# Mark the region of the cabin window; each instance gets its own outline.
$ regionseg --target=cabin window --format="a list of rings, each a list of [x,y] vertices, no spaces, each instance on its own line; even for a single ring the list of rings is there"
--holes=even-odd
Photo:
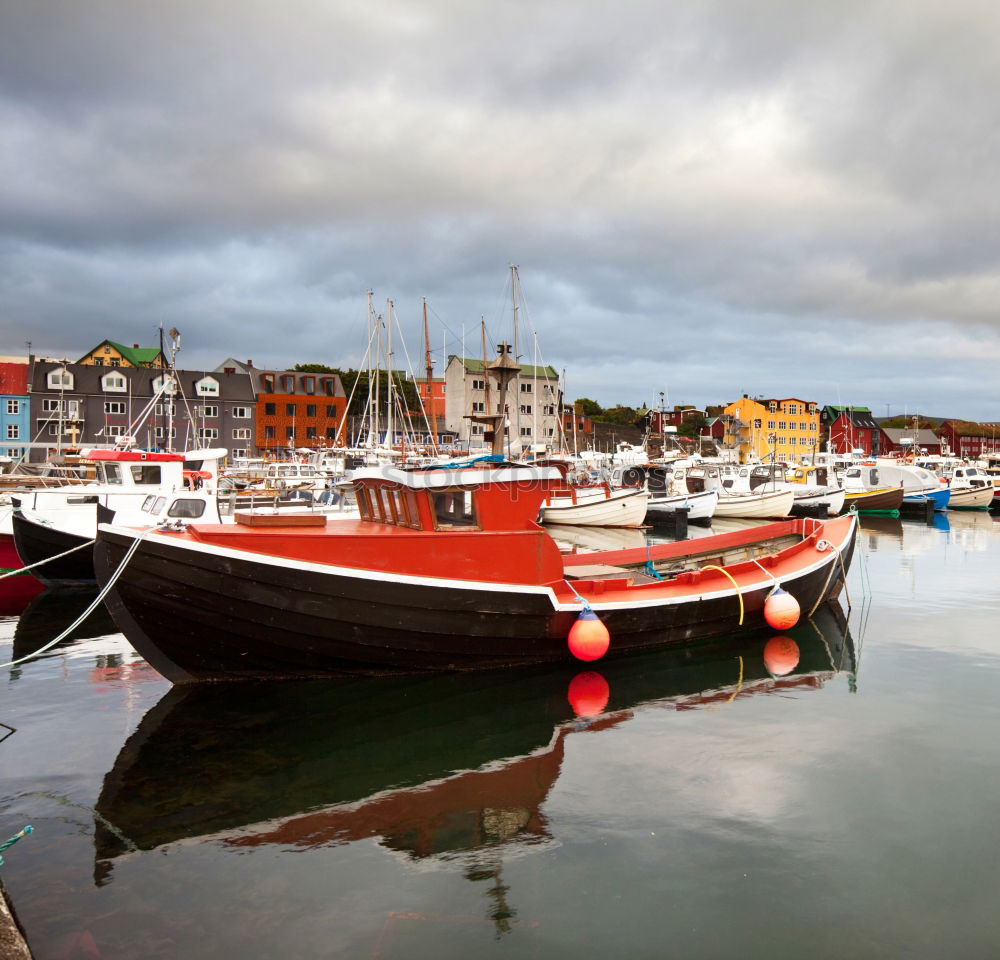
[[[147,464],[137,464],[130,467],[134,484],[159,484],[161,481],[161,469],[159,465]]]
[[[144,500],[141,509],[143,512],[147,512],[151,509],[152,505],[156,498],[155,495],[148,495]]]
[[[407,522],[410,527],[417,529],[421,528],[421,523],[418,504],[417,495],[415,491],[408,489],[402,490],[402,499],[407,516]]]
[[[105,477],[104,482],[113,485],[120,485],[122,481],[120,470],[120,466],[116,463],[107,463],[103,465]]]
[[[168,511],[168,516],[177,518],[194,519],[200,518],[204,513],[206,505],[205,501],[200,499],[186,498],[181,498],[173,501]]]
[[[473,492],[470,490],[458,489],[451,490],[429,491],[435,522],[436,529],[465,528],[474,528],[478,526],[475,514]]]
[[[360,487],[356,491],[356,499],[360,514],[363,520],[369,521],[373,520],[373,514],[369,492],[366,488]]]
[[[150,511],[153,514],[159,514],[162,510],[166,502],[166,497],[157,497]]]

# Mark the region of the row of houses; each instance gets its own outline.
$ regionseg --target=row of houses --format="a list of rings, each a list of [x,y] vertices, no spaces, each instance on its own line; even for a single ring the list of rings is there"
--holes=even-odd
[[[944,421],[936,431],[919,427],[888,427],[877,422],[870,408],[862,406],[824,405],[798,398],[764,398],[745,395],[713,416],[689,406],[675,406],[672,411],[653,412],[650,419],[652,431],[676,428],[695,416],[703,423],[700,434],[745,463],[748,459],[797,461],[821,451],[864,456],[891,456],[916,450],[929,455],[942,454],[974,459],[1000,450],[1000,424],[953,420]]]
[[[27,448],[30,461],[41,461],[51,454],[94,444],[112,444],[127,436],[148,449],[188,449],[198,446],[226,446],[232,457],[282,455],[290,449],[317,449],[352,442],[361,430],[360,418],[347,418],[348,397],[338,374],[264,369],[230,358],[211,370],[169,370],[163,350],[105,340],[76,361],[29,356],[0,358],[0,451],[15,459]],[[414,378],[423,409],[398,418],[393,442],[401,442],[405,428],[408,440],[465,447],[483,444],[483,426],[472,421],[469,416],[495,409],[495,386],[488,383],[483,360],[450,356],[443,378]],[[522,449],[557,449],[574,430],[585,440],[594,426],[575,406],[564,404],[557,372],[550,366],[524,365],[510,385],[506,403],[508,440]]]

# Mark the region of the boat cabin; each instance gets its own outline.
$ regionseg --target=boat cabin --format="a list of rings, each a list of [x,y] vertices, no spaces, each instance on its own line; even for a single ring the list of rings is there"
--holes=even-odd
[[[831,470],[826,466],[809,466],[803,465],[792,468],[788,473],[788,482],[809,486],[819,486],[824,487],[836,484],[835,479],[830,477]]]
[[[491,470],[473,469],[408,471],[396,470],[365,471],[354,476],[353,484],[362,521],[426,531],[506,531],[535,529],[539,509],[544,499],[564,485],[562,474],[556,467],[505,468]]]

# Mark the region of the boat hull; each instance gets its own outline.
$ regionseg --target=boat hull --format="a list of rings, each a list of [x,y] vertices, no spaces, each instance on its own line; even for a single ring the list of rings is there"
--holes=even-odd
[[[18,511],[13,516],[14,541],[18,557],[25,567],[39,562],[43,564],[30,572],[35,578],[47,585],[68,584],[90,584],[95,582],[93,552],[84,546],[91,539],[61,530],[53,525],[38,523],[28,518]],[[75,548],[81,548],[56,560],[50,559]]]
[[[974,488],[958,489],[951,488],[948,504],[948,510],[988,510],[992,503],[994,491],[992,485]]]
[[[779,490],[756,494],[733,494],[720,496],[714,515],[723,518],[734,518],[763,519],[789,516],[794,502],[794,493],[790,490]]]
[[[871,491],[849,492],[845,495],[844,509],[849,509],[853,506],[859,513],[872,512],[889,512],[898,511],[902,506],[904,494],[902,487]]]
[[[393,576],[318,564],[289,564],[268,556],[229,549],[202,549],[161,534],[152,534],[141,543],[106,596],[107,607],[130,642],[153,667],[174,683],[229,679],[332,676],[488,669],[548,662],[574,662],[565,640],[581,608],[574,602],[559,601],[551,587]],[[755,582],[740,592],[725,585],[669,595],[658,586],[636,603],[591,602],[613,638],[609,657],[766,628],[762,606],[775,581],[754,572]],[[841,537],[832,549],[811,547],[799,566],[780,577],[783,588],[797,598],[804,613],[837,596],[853,550],[856,520],[834,520]],[[122,562],[139,531],[101,527],[94,557],[100,584],[106,584]],[[822,538],[826,526],[813,532]]]
[[[647,505],[646,520],[650,522],[674,519],[679,509],[686,509],[688,522],[709,523],[715,512],[719,497],[717,491],[704,491],[706,492],[650,499]]]
[[[585,526],[636,527],[641,525],[645,519],[649,495],[643,490],[619,490],[597,496],[577,496],[575,504],[570,497],[549,498],[543,503],[540,513],[541,522]]]

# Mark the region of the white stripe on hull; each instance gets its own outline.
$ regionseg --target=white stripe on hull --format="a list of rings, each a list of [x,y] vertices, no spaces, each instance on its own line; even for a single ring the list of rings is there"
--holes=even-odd
[[[696,520],[709,519],[714,515],[719,498],[717,491],[708,491],[700,493],[650,499],[646,515],[648,519],[665,518],[672,518],[679,507],[688,506],[687,520]]]
[[[948,505],[949,508],[984,508],[990,506],[995,492],[992,486],[971,489],[951,489]]]

